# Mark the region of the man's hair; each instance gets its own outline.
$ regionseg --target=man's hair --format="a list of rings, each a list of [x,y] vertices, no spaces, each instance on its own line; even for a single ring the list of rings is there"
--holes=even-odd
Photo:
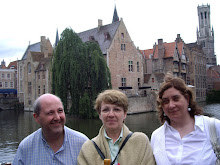
[[[39,117],[41,110],[41,100],[44,96],[49,95],[53,96],[59,99],[62,104],[63,104],[61,100],[58,96],[48,93],[44,94],[37,98],[34,103],[33,108],[34,109],[33,112],[37,114]]]
[[[113,89],[111,90],[106,90],[98,95],[96,99],[94,107],[99,114],[100,114],[101,108],[101,106],[102,102],[110,104],[113,104],[123,108],[124,112],[127,112],[128,108],[128,99],[126,95],[124,93],[117,90],[113,90]]]

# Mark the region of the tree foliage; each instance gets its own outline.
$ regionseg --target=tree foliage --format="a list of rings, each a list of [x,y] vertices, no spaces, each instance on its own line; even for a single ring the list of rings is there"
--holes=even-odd
[[[207,95],[206,99],[207,103],[220,103],[220,90],[211,90],[213,91],[209,91],[207,94]]]
[[[60,97],[63,103],[65,109],[72,114],[76,114],[84,117],[93,118],[96,114],[93,108],[93,102],[97,95],[99,93],[105,89],[111,88],[110,73],[103,55],[97,43],[91,42],[83,43],[77,34],[70,28],[67,28],[62,32],[60,40],[57,46],[54,51],[53,61],[52,66],[52,92]]]

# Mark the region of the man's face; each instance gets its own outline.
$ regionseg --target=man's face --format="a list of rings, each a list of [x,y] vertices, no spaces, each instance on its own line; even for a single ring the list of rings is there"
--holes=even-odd
[[[39,116],[35,114],[34,113],[34,117],[37,123],[39,123],[43,131],[44,136],[57,136],[64,133],[64,127],[66,120],[66,119],[62,103],[61,102],[58,98],[52,95],[45,95],[47,96],[43,96],[40,101],[41,106],[41,110]]]

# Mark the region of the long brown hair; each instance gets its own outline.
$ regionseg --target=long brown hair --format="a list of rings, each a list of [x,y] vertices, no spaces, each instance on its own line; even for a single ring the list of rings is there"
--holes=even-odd
[[[199,115],[203,114],[203,110],[197,104],[195,100],[194,94],[191,88],[186,85],[183,79],[182,79],[178,77],[174,77],[171,73],[168,73],[165,75],[164,82],[161,84],[157,99],[157,106],[159,119],[163,124],[166,120],[167,121],[170,123],[170,118],[169,120],[168,116],[164,116],[163,107],[162,109],[163,104],[162,101],[162,97],[165,91],[170,88],[172,87],[179,91],[185,98],[189,100],[189,106],[191,109],[191,111],[189,111],[191,117],[194,117],[194,115]]]

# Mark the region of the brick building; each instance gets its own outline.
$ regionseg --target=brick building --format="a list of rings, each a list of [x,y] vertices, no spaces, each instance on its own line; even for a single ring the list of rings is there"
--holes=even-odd
[[[10,62],[10,63],[7,68],[5,65],[4,59],[1,64],[0,75],[0,97],[16,97],[17,95],[17,61]]]
[[[196,100],[199,101],[205,101],[206,99],[206,80],[207,82],[206,75],[206,56],[204,52],[203,51],[202,46],[197,44],[198,43],[189,43],[191,44],[186,44],[186,54],[188,55],[189,59],[188,63],[189,69],[189,74],[188,74],[190,82],[187,84],[189,84],[195,87]]]
[[[52,56],[53,49],[49,39],[47,39],[43,35],[40,42],[33,44],[28,46],[21,60],[18,61],[18,94],[19,102],[24,103],[24,110],[32,111],[33,109],[33,103],[36,98],[41,94],[50,92],[51,90],[50,79],[51,81],[50,75],[50,71],[49,67],[50,63],[50,60]]]
[[[220,90],[220,67],[218,64],[217,66],[213,66],[208,68],[207,73],[207,92],[211,91],[212,90]]]
[[[153,47],[153,49],[145,50],[141,50],[139,51],[143,54],[145,61],[144,66],[147,74],[158,73],[162,73],[166,74],[167,72],[171,72],[176,76],[180,77],[186,81],[187,65],[187,57],[185,53],[185,44],[183,40],[181,39],[180,35],[177,35],[175,42],[169,43],[163,42],[163,39],[158,39],[158,44],[154,43],[156,44]]]
[[[111,80],[113,89],[121,89],[128,95],[135,95],[143,92],[143,71],[142,56],[140,52],[136,48],[122,19],[119,21],[116,8],[115,9],[112,23],[107,25],[102,25],[102,20],[98,20],[98,25],[96,28],[85,31],[78,34],[84,43],[85,42],[90,41],[94,41],[98,43],[104,56],[106,60],[111,73]]]

